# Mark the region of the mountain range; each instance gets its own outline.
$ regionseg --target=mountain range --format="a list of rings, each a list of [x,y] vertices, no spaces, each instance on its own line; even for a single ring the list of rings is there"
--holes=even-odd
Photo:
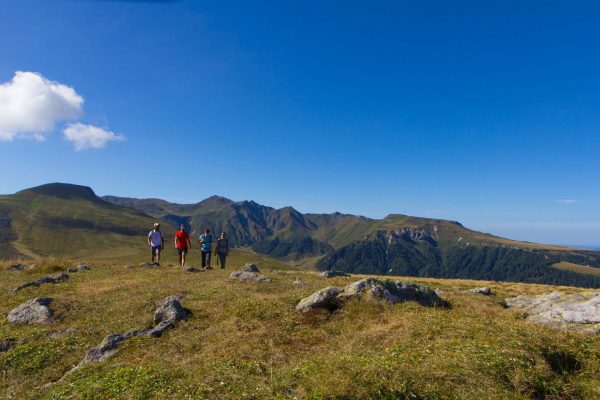
[[[227,232],[232,245],[246,248],[278,259],[290,261],[307,261],[322,270],[340,270],[351,273],[485,279],[600,287],[600,252],[574,248],[515,241],[468,229],[458,222],[392,214],[380,220],[340,213],[324,214],[303,214],[291,207],[277,209],[249,201],[233,201],[217,195],[194,204],[177,204],[158,199],[141,199],[110,196],[99,197],[88,187],[55,182],[0,197],[0,258],[48,256],[111,258],[127,258],[143,245],[147,232],[155,221],[163,221],[164,237],[170,237],[181,223],[185,225],[196,235],[208,227],[214,233]]]

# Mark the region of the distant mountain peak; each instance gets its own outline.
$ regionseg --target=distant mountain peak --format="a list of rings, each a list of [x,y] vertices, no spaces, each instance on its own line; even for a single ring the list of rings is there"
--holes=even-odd
[[[52,196],[65,199],[82,199],[92,201],[98,201],[99,199],[91,188],[87,186],[65,183],[56,182],[56,183],[45,184],[18,192],[18,194],[27,193],[34,193],[40,195]]]

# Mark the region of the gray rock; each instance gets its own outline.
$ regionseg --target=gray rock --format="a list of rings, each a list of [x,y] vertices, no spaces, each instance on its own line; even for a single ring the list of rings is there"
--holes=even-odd
[[[522,295],[504,300],[504,305],[509,308],[513,308],[522,309],[525,313],[526,319],[534,323],[540,324],[554,328],[564,329],[587,333],[600,333],[600,293],[586,293],[566,294],[558,292],[552,292],[544,295]]]
[[[382,280],[371,278],[365,278],[341,288],[335,287],[328,287],[319,291],[301,300],[296,307],[297,311],[305,312],[317,308],[322,308],[332,311],[340,307],[349,300],[357,298],[371,298],[393,304],[401,302],[411,301],[415,301],[424,306],[431,307],[446,307],[450,305],[443,300],[430,288],[424,285],[408,281],[400,281]]]
[[[488,296],[491,295],[495,295],[495,292],[493,291],[488,287],[481,287],[479,288],[475,288],[468,290],[464,291],[466,292],[464,293],[477,294]]]
[[[5,269],[10,270],[17,270],[19,271],[27,269],[27,266],[26,266],[22,264],[14,264],[9,266]]]
[[[66,271],[69,273],[77,273],[79,270],[76,268],[70,268]]]
[[[154,318],[155,327],[148,329],[139,329],[130,331],[126,333],[117,333],[111,334],[105,337],[99,346],[93,348],[87,351],[81,362],[63,375],[58,381],[47,383],[43,388],[47,388],[62,381],[68,376],[89,362],[101,361],[114,355],[118,350],[118,346],[125,340],[141,335],[145,335],[153,337],[159,337],[168,329],[175,326],[175,322],[187,317],[189,312],[182,307],[177,296],[172,296],[156,303],[160,307],[155,311]]]
[[[269,282],[270,280],[269,278],[263,275],[259,275],[255,273],[244,271],[235,271],[237,272],[232,272],[230,275],[230,279],[234,279],[242,281],[265,282]]]
[[[44,277],[34,281],[28,282],[12,290],[15,292],[19,291],[25,288],[33,286],[37,287],[43,284],[52,283],[54,284],[69,279],[69,275],[64,273],[56,274]]]
[[[47,306],[52,303],[53,299],[51,298],[35,298],[20,305],[11,311],[7,316],[7,320],[12,323],[37,324],[46,324],[52,322],[52,312]]]
[[[201,268],[191,267],[189,267],[184,269],[185,272],[195,273],[196,272],[204,272],[205,270]]]
[[[296,306],[296,310],[302,312],[306,312],[317,309],[325,309],[330,311],[334,311],[342,305],[337,296],[341,293],[342,289],[335,287],[328,287],[318,291],[307,297],[302,299]]]
[[[351,277],[351,275],[342,271],[334,270],[329,270],[327,271],[323,271],[323,272],[319,274],[319,276],[327,278],[340,277]]]
[[[174,296],[171,296],[157,303],[160,307],[155,311],[154,318],[154,323],[158,324],[165,321],[175,322],[184,319],[188,316],[188,312],[181,304],[178,297]]]
[[[247,263],[242,267],[242,271],[249,272],[256,272],[254,273],[260,272],[260,271],[257,265],[251,263]]]
[[[303,281],[298,278],[296,278],[293,282],[294,285],[300,286],[304,286],[306,284]]]
[[[75,268],[80,271],[87,271],[91,270],[91,267],[87,264],[80,264]]]
[[[14,339],[11,338],[7,339],[0,341],[0,354],[9,350],[15,345],[16,341],[15,339]]]

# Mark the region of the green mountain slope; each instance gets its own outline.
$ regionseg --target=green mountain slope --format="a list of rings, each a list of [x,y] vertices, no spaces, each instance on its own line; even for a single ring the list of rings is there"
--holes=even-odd
[[[83,186],[56,183],[40,186],[0,198],[0,223],[4,228],[1,235],[8,244],[7,251],[2,251],[2,258],[7,259],[17,256],[35,257],[40,256],[109,258],[114,259],[136,255],[145,250],[145,238],[155,219],[139,211],[109,203],[97,197],[91,189]],[[174,230],[166,226],[165,236],[173,234]]]

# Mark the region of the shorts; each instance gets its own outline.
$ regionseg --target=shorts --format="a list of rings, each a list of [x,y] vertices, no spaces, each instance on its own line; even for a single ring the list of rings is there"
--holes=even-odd
[[[188,250],[188,248],[187,247],[183,247],[181,248],[177,248],[178,255],[179,254],[187,254]]]
[[[157,245],[159,246],[151,246],[151,254],[154,255],[160,252],[162,248],[162,245]]]

